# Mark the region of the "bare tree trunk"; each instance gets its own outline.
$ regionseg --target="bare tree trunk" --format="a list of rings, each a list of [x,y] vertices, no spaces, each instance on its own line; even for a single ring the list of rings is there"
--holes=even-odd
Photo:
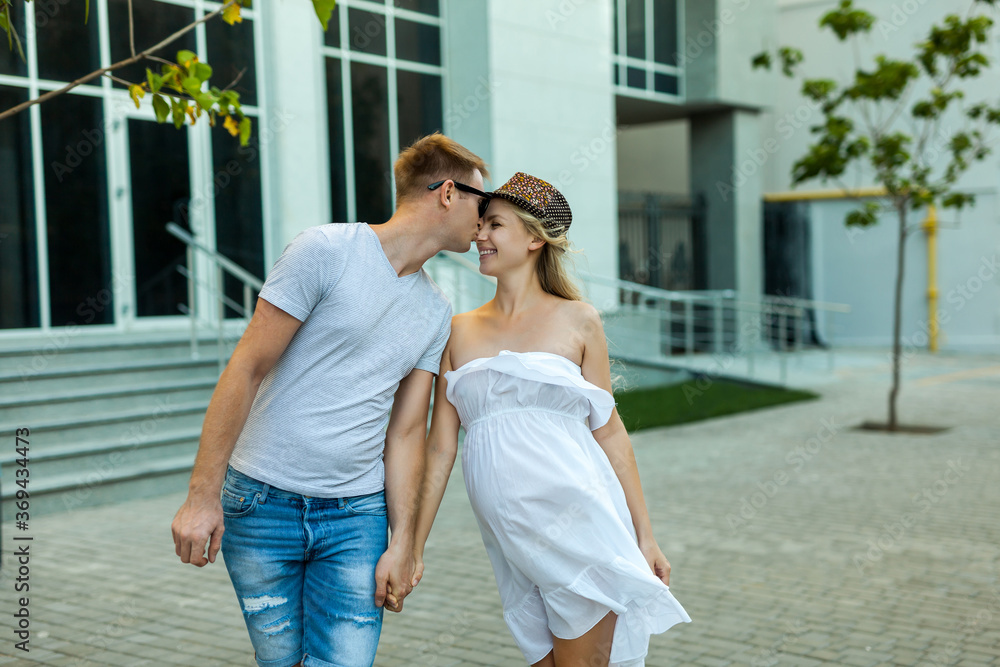
[[[892,383],[889,395],[889,409],[888,430],[892,432],[897,430],[897,415],[896,404],[899,391],[901,356],[901,316],[904,269],[907,209],[907,202],[905,198],[896,202],[899,224],[897,267],[894,301],[892,367]]]

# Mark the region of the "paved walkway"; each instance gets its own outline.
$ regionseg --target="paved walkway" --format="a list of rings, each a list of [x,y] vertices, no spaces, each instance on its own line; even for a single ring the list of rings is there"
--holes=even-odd
[[[1000,664],[1000,384],[1000,356],[920,356],[909,358],[900,406],[904,421],[952,427],[939,435],[893,436],[851,428],[865,419],[883,419],[889,369],[875,362],[837,371],[837,380],[816,387],[823,399],[683,426],[640,432],[633,439],[656,532],[674,568],[672,590],[695,620],[652,639],[648,665],[981,665]],[[174,555],[168,526],[181,495],[38,518],[30,526],[30,654],[15,650],[14,526],[5,524],[0,592],[0,664],[101,665],[251,665],[251,651],[235,598],[221,562],[203,569],[181,565]],[[459,476],[449,488],[427,552],[427,575],[400,615],[387,615],[377,665],[523,665],[503,624],[494,580]]]

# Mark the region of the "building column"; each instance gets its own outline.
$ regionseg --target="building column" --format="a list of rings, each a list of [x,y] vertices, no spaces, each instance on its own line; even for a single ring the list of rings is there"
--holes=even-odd
[[[739,109],[694,116],[691,120],[690,152],[692,193],[703,198],[705,204],[704,233],[705,289],[734,289],[741,301],[758,302],[764,292],[762,214],[762,169],[767,156],[766,147],[761,147],[758,115]],[[744,330],[750,316],[742,313],[738,322],[738,330]]]
[[[268,154],[270,165],[270,205],[265,214],[265,265],[269,268],[289,241],[300,231],[309,227],[330,222],[330,194],[325,67],[322,53],[323,35],[311,3],[278,0],[261,4],[257,11],[262,13],[266,57],[261,78],[266,84],[267,119],[254,130]],[[267,220],[274,221],[269,230]]]

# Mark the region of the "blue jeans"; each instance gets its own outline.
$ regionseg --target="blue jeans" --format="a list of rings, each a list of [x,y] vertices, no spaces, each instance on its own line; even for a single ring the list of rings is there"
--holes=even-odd
[[[225,526],[222,542],[222,554],[237,595],[260,667],[291,667],[301,660],[306,667],[370,667],[374,662],[384,611],[375,605],[375,567],[387,547],[387,515],[384,492],[347,498],[314,498],[277,489],[229,468],[221,495]]]

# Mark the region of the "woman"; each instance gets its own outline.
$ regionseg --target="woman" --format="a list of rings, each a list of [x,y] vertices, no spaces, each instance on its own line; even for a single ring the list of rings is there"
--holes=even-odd
[[[572,214],[564,197],[549,183],[519,172],[492,195],[477,242],[481,273],[497,278],[495,299],[475,310],[455,316],[437,382],[421,508],[416,527],[416,556],[418,564],[456,456],[460,423],[467,430],[462,459],[465,483],[500,590],[505,620],[529,665],[642,665],[650,635],[691,619],[668,590],[670,565],[654,539],[629,438],[614,407],[606,342],[598,310],[584,302],[562,266]]]

